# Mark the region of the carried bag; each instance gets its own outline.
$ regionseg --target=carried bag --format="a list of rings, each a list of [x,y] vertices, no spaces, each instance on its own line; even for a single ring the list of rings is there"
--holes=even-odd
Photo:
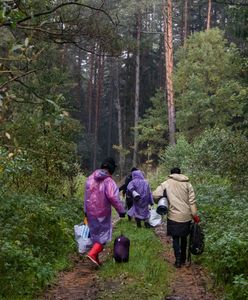
[[[82,224],[75,225],[74,228],[74,232],[76,243],[77,241],[78,251],[81,255],[82,254],[86,252],[91,248],[92,244],[92,242],[90,238],[90,233],[88,225],[86,224],[80,223]]]
[[[202,254],[204,250],[204,233],[202,228],[199,224],[195,223],[192,223],[190,227],[189,242],[189,254],[198,255]]]
[[[156,209],[151,209],[150,212],[150,216],[148,221],[151,226],[154,227],[159,225],[162,224],[162,216],[156,212]]]
[[[116,262],[119,263],[124,262],[128,262],[129,258],[129,252],[130,244],[130,240],[122,234],[121,235],[115,238],[114,243],[113,256]]]

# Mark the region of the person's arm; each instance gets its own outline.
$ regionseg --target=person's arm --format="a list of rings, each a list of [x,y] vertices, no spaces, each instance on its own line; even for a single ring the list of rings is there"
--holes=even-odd
[[[109,178],[105,180],[105,194],[108,200],[111,204],[116,210],[119,214],[121,214],[125,213],[125,209],[119,197],[119,191],[118,187],[112,178]]]
[[[125,183],[119,187],[119,192],[123,191],[124,193],[126,191],[126,187]]]
[[[158,203],[159,199],[163,197],[164,191],[164,189],[161,183],[152,194],[153,198],[155,203]]]
[[[149,203],[151,206],[155,204],[154,203],[152,193],[149,185],[148,183],[148,187],[149,199]]]
[[[188,191],[189,201],[191,212],[191,213],[193,217],[197,215],[197,209],[195,195],[194,190],[191,184],[189,182],[188,184]]]

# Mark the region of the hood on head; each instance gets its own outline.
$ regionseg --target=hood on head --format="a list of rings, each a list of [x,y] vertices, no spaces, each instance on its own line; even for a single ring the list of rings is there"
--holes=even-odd
[[[144,175],[142,171],[138,170],[134,171],[132,173],[132,179],[144,179]]]
[[[188,177],[186,177],[186,176],[182,174],[178,174],[174,173],[175,174],[171,174],[170,173],[169,178],[171,178],[177,181],[184,182],[189,181]]]
[[[97,170],[93,173],[94,177],[95,180],[100,181],[104,180],[105,179],[108,177],[110,177],[110,175],[107,170],[103,169],[98,169],[100,170]]]

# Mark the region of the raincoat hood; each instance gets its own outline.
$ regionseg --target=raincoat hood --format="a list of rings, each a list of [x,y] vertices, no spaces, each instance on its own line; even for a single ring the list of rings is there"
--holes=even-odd
[[[144,175],[142,171],[138,170],[134,171],[132,173],[132,179],[144,179]]]
[[[102,181],[108,177],[112,177],[111,176],[108,172],[107,170],[103,169],[100,169],[96,170],[93,174],[95,180],[98,181]]]
[[[170,173],[169,178],[176,180],[176,181],[185,182],[189,181],[189,178],[182,174],[171,174]]]

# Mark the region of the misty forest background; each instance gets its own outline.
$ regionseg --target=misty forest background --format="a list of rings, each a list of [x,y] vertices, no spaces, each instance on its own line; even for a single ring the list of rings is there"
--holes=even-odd
[[[189,176],[196,189],[200,215],[206,234],[206,250],[201,262],[209,269],[217,285],[222,287],[226,299],[248,299],[248,235],[247,230],[248,210],[247,183],[248,177],[247,142],[248,132],[248,48],[247,44],[248,20],[248,2],[243,0],[165,0],[141,1],[118,0],[95,1],[31,0],[24,1],[0,0],[0,138],[0,298],[9,299],[15,296],[32,295],[51,281],[57,272],[68,265],[67,255],[75,250],[72,229],[74,225],[82,220],[83,195],[85,178],[97,167],[106,156],[113,156],[117,162],[116,181],[121,182],[132,166],[139,166],[146,174],[153,189],[165,178],[170,168],[177,165]]]

